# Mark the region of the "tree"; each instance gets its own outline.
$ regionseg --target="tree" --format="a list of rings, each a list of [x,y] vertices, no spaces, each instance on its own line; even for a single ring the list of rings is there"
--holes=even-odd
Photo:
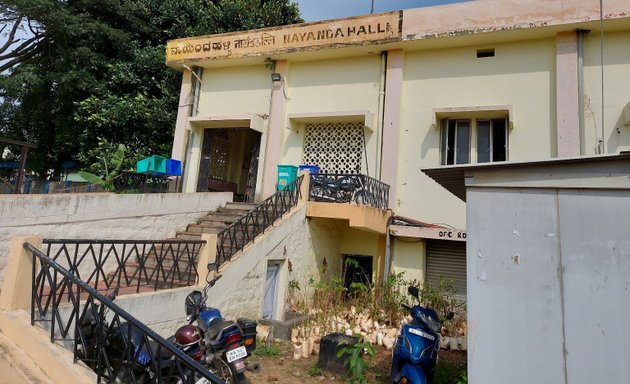
[[[165,66],[165,44],[168,39],[241,30],[301,22],[297,6],[288,0],[0,0],[0,12],[6,25],[0,32],[0,66],[4,71],[0,78],[0,97],[4,98],[0,111],[0,136],[38,143],[38,148],[29,155],[29,168],[45,178],[51,169],[53,178],[59,176],[61,161],[76,159],[87,165],[97,162],[93,149],[98,147],[100,138],[108,142],[125,144],[128,158],[135,159],[151,154],[169,155],[175,121],[181,76],[178,72]]]

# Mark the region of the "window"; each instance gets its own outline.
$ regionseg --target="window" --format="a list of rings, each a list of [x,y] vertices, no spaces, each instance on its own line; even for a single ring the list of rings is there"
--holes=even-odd
[[[442,165],[495,162],[507,160],[508,143],[507,118],[497,118],[487,119],[481,118],[475,119],[453,118],[442,119],[441,143]]]
[[[350,174],[361,173],[361,168],[364,150],[364,127],[363,123],[357,122],[340,122],[336,123],[307,123],[304,141],[303,164],[319,165],[321,173],[331,173]]]

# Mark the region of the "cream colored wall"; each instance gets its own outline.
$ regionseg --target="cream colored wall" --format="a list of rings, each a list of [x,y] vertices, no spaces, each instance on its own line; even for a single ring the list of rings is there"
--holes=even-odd
[[[189,138],[189,145],[187,151],[187,158],[184,164],[184,175],[183,173],[182,191],[187,193],[196,192],[199,172],[199,166],[201,158],[201,153],[203,141],[203,129],[199,128],[191,127],[192,134]]]
[[[378,256],[379,236],[378,234],[366,231],[354,229],[349,227],[345,227],[341,236],[342,240],[340,250],[342,254],[350,255],[371,256],[372,260],[373,282],[380,278],[379,273],[380,269],[378,264],[379,262]]]
[[[431,126],[434,120],[433,109],[437,108],[506,105],[512,105],[514,129],[509,132],[509,160],[516,161],[550,158],[555,152],[555,39],[545,39],[487,46],[474,46],[449,49],[409,52],[405,54],[401,147],[399,159],[399,200],[393,204],[396,213],[432,223],[445,223],[458,228],[465,228],[465,204],[446,191],[423,174],[419,169],[440,166],[440,131]],[[479,48],[495,48],[495,57],[478,59],[475,52]]]
[[[304,62],[291,62],[288,81],[290,99],[287,112],[292,113],[323,112],[357,110],[369,110],[375,114],[378,107],[378,94],[381,60],[379,54],[368,56],[363,56],[355,58],[345,58],[334,60],[327,60]]]
[[[315,260],[320,271],[327,271],[323,278],[328,278],[332,276],[340,277],[342,272],[341,251],[341,235],[344,225],[342,221],[325,219],[311,218],[309,222],[310,241],[308,245],[308,252]],[[324,267],[324,258],[326,261]]]
[[[625,126],[625,119],[630,118],[630,114],[623,118],[622,113],[624,108],[630,101],[630,32],[619,32],[615,33],[606,33],[604,37],[604,133],[604,141],[606,153],[613,153],[630,150],[630,127]],[[593,32],[586,37],[584,53],[584,116],[583,149],[585,155],[596,155],[597,140],[602,137],[602,86],[600,39],[600,33]]]
[[[381,72],[381,59],[380,54],[351,58],[303,62],[294,62],[290,64],[287,82],[287,95],[289,99],[287,103],[287,114],[313,114],[325,112],[368,111],[377,116],[378,110],[378,96]],[[285,129],[283,144],[284,150],[282,160],[285,164],[302,164],[304,136],[303,128],[297,132]],[[373,175],[375,169],[376,149],[376,133],[366,131],[366,137],[368,152],[368,167]]]
[[[426,266],[426,242],[416,239],[408,239],[404,240],[398,239],[394,239],[392,246],[392,273],[399,273],[404,272],[403,278],[408,281],[415,280],[420,283],[424,282]]]
[[[200,95],[198,116],[224,116],[244,114],[256,114],[267,115],[269,111],[269,103],[272,85],[270,75],[271,71],[263,65],[255,65],[251,66],[244,66],[204,69],[202,90]]]
[[[522,28],[541,27],[565,24],[571,22],[582,22],[592,20],[598,20],[600,16],[600,5],[603,5],[603,14],[609,18],[628,16],[628,0],[565,0],[561,1],[533,0],[524,1],[518,0],[476,0],[438,6],[404,10],[403,36],[407,38],[419,38],[488,32],[513,29],[517,26]]]

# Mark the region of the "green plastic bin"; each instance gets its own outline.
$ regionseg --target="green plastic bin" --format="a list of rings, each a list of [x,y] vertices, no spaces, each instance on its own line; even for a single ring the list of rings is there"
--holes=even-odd
[[[162,156],[156,155],[148,157],[137,162],[136,167],[136,173],[166,173],[166,165],[167,159]]]
[[[278,177],[277,190],[281,190],[283,189],[297,178],[298,167],[293,165],[278,165]]]

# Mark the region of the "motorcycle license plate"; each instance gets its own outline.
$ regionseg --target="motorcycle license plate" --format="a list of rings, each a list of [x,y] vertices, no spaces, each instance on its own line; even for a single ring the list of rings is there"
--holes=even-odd
[[[235,349],[227,351],[226,356],[228,363],[230,363],[241,358],[243,358],[247,356],[247,352],[245,347],[243,346],[242,346]]]

